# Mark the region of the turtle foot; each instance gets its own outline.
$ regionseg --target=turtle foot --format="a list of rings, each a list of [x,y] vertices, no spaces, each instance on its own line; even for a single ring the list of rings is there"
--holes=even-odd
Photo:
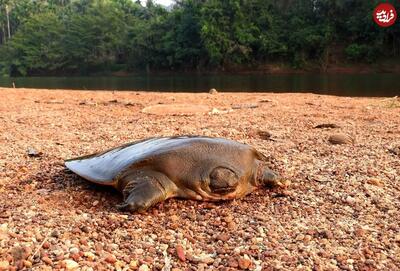
[[[125,176],[121,182],[125,184],[125,187],[123,188],[124,202],[118,205],[117,204],[117,208],[124,211],[137,212],[142,213],[151,207],[167,198],[167,193],[165,187],[168,187],[168,184],[172,183],[166,176],[160,173],[151,171],[141,172],[139,175],[136,171],[132,174]]]

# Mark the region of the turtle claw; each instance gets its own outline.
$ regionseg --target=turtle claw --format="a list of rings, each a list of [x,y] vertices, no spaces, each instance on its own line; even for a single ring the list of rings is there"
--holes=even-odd
[[[118,210],[132,212],[132,213],[135,212],[143,213],[149,208],[140,204],[138,204],[134,202],[124,202],[120,204],[115,205]]]
[[[127,209],[128,205],[127,203],[120,203],[122,204],[117,204],[116,207],[117,209],[123,211]]]

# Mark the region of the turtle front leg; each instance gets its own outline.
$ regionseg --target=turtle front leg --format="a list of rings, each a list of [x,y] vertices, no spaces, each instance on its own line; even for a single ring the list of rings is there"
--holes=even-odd
[[[124,198],[124,202],[116,207],[119,209],[134,212],[143,212],[154,205],[175,195],[177,189],[175,185],[168,177],[161,173],[153,171],[146,171],[142,172],[134,172],[133,174],[125,175],[120,181],[122,186],[121,188]]]

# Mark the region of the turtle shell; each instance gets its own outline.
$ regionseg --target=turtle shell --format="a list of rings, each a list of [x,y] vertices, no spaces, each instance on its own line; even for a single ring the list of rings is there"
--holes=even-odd
[[[102,152],[91,155],[70,159],[65,162],[66,167],[75,173],[88,180],[103,185],[115,185],[118,175],[122,174],[127,169],[137,164],[139,165],[145,161],[157,161],[154,157],[164,156],[170,154],[176,155],[183,152],[186,155],[194,150],[190,147],[194,144],[209,144],[215,151],[220,150],[230,150],[234,149],[236,150],[256,152],[259,155],[261,155],[250,146],[227,139],[193,136],[183,136],[179,137],[167,137],[151,138],[131,143]],[[220,153],[215,155],[223,160],[227,160]],[[201,154],[200,156],[197,160],[201,159]]]

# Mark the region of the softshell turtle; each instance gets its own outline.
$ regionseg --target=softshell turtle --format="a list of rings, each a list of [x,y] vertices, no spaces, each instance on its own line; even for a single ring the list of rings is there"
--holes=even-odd
[[[183,136],[179,137],[161,137],[142,140],[131,143],[99,153],[68,160],[65,163],[66,167],[87,180],[98,184],[112,186],[121,191],[124,197],[124,202],[116,207],[131,211],[144,211],[155,204],[172,197],[209,201],[226,200],[243,197],[253,191],[259,186],[271,184],[277,181],[278,175],[269,169],[263,162],[266,157],[251,146],[227,139],[195,136]]]

